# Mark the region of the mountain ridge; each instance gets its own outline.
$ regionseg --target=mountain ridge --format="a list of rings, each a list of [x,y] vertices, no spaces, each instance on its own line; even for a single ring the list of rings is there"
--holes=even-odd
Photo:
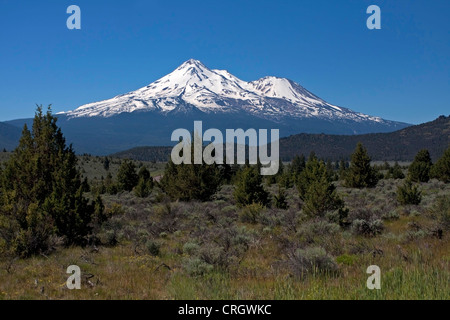
[[[382,133],[358,135],[351,135],[299,134],[280,139],[280,158],[284,161],[290,161],[296,155],[304,154],[306,157],[313,150],[319,158],[336,161],[343,159],[349,160],[358,142],[362,142],[367,149],[373,161],[412,161],[419,150],[428,149],[433,160],[436,161],[450,144],[450,117],[441,116],[435,120],[406,128],[390,133]],[[173,147],[149,147],[141,146],[115,153],[111,157],[128,158],[140,161],[167,161]]]

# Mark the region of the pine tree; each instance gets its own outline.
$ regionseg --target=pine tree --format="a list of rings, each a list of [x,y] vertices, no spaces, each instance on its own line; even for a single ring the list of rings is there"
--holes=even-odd
[[[169,159],[160,183],[162,188],[172,199],[184,201],[194,200],[207,201],[217,192],[223,180],[218,166],[215,164],[208,165],[204,163],[202,164],[185,164],[183,163],[176,165]],[[191,160],[193,160],[193,145],[191,148]]]
[[[338,195],[336,191],[336,187],[331,183],[330,183],[326,174],[322,175],[310,183],[303,197],[304,199],[303,212],[309,216],[324,216],[326,212],[338,210],[341,211],[344,207],[344,203]]]
[[[339,165],[339,179],[341,180],[345,180],[345,176],[347,172],[347,167],[345,162],[342,158],[342,160],[340,160]]]
[[[431,157],[427,149],[422,149],[416,155],[414,160],[409,167],[408,172],[408,176],[411,181],[416,182],[428,182],[430,178],[430,172],[432,165]]]
[[[153,187],[153,179],[150,174],[149,170],[144,166],[142,166],[138,173],[138,183],[136,187],[135,188],[135,195],[142,198],[148,197]]]
[[[291,165],[291,172],[293,176],[297,176],[299,174],[304,170],[306,165],[305,157],[303,154],[299,156],[297,154],[293,159]]]
[[[113,180],[112,174],[109,171],[104,181],[104,184],[106,193],[110,194],[111,195],[117,194],[119,190],[117,185]]]
[[[396,179],[404,179],[405,177],[405,176],[400,165],[399,165],[397,161],[396,161],[394,165],[394,166],[389,168],[389,174],[391,178]]]
[[[49,250],[50,238],[55,235],[63,238],[66,245],[86,243],[86,237],[92,230],[91,223],[95,218],[95,214],[101,214],[99,205],[99,198],[91,204],[83,195],[85,188],[81,179],[81,175],[77,168],[77,158],[71,146],[67,147],[60,128],[56,125],[57,119],[52,116],[50,106],[46,114],[42,114],[42,106],[38,106],[31,132],[25,124],[18,147],[13,152],[0,177],[0,194],[2,198],[0,202],[0,236],[4,244],[4,250],[17,255],[28,256]]]
[[[328,172],[326,164],[322,161],[319,161],[315,155],[311,155],[306,163],[305,168],[299,176],[297,186],[300,198],[304,201],[303,209],[306,214],[310,216],[323,216],[326,212],[336,210],[342,211],[344,207],[344,203],[337,194],[336,189]]]
[[[129,160],[125,160],[121,165],[119,169],[117,177],[119,189],[122,190],[128,191],[132,191],[134,187],[138,184],[138,180],[139,178],[137,174],[136,173],[136,167],[133,162]]]
[[[103,162],[103,166],[106,171],[108,171],[110,167],[110,159],[109,161],[108,157],[105,157]]]
[[[347,187],[356,188],[370,188],[375,187],[378,181],[378,176],[376,171],[371,165],[371,159],[367,153],[367,151],[361,143],[358,143],[357,147],[351,157],[350,167],[345,177],[345,183]]]
[[[432,176],[437,179],[446,183],[450,183],[450,147],[448,147],[445,151],[444,153],[432,167]]]
[[[278,186],[278,191],[277,195],[274,196],[274,204],[276,208],[285,210],[286,208],[287,210],[288,206],[286,199],[286,193],[284,189],[280,186]]]
[[[269,195],[262,185],[262,178],[256,166],[248,166],[241,171],[236,178],[236,181],[234,193],[234,197],[240,207],[253,204],[260,204],[264,206],[268,205],[269,201]]]

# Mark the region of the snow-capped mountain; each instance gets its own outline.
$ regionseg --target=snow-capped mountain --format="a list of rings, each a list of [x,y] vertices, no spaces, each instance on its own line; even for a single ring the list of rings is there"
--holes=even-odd
[[[141,89],[120,95],[108,100],[87,104],[65,114],[69,119],[83,117],[109,117],[123,113],[129,113],[139,111],[151,111],[166,114],[170,112],[196,109],[206,114],[235,113],[246,113],[253,116],[277,122],[285,120],[316,118],[326,120],[349,120],[359,122],[375,122],[381,124],[389,124],[389,122],[377,117],[370,116],[330,104],[310,92],[298,84],[285,78],[267,77],[251,82],[242,81],[225,70],[211,70],[197,60],[192,59],[185,62],[171,73]]]
[[[226,129],[279,129],[280,137],[301,133],[352,134],[383,132],[389,132],[404,128],[409,124],[391,121],[355,112],[349,109],[333,105],[313,94],[295,82],[283,78],[267,77],[254,81],[248,82],[241,80],[224,70],[211,70],[196,60],[188,60],[171,73],[141,89],[117,96],[111,99],[88,104],[71,111],[58,114],[58,121],[68,142],[72,143],[77,152],[101,155],[109,154],[139,146],[166,146],[174,144],[171,140],[171,134],[175,129],[182,128],[193,130],[193,121],[202,120],[204,130],[209,128]],[[31,126],[32,119],[23,119],[10,122],[15,126],[22,127],[24,122]]]

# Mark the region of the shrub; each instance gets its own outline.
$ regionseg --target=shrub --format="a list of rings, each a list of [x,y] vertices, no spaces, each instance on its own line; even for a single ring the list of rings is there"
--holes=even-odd
[[[118,235],[116,230],[107,230],[104,235],[105,236],[103,241],[106,245],[110,246],[114,246],[117,245],[118,241]]]
[[[262,211],[265,208],[259,203],[252,203],[254,204],[247,205],[240,210],[239,217],[240,221],[246,223],[256,224],[258,221]]]
[[[433,206],[431,209],[431,213],[432,212],[434,217],[438,220],[439,224],[445,229],[449,229],[450,227],[450,197],[443,195],[444,196],[439,196],[437,197]]]
[[[359,219],[357,219],[352,222],[352,232],[357,235],[361,235],[371,237],[373,237],[377,235],[382,233],[384,226],[381,220],[377,219],[377,220],[368,221]]]
[[[113,203],[110,208],[107,209],[107,213],[111,216],[121,216],[125,214],[125,211],[122,205],[117,203]]]
[[[321,247],[311,247],[304,249],[298,249],[295,253],[291,258],[291,267],[294,274],[300,278],[304,278],[307,274],[312,272],[317,273],[335,273],[338,269],[338,268],[332,257]]]
[[[382,219],[385,220],[389,220],[387,221],[393,220],[397,220],[401,217],[400,216],[397,210],[392,210],[382,215]]]
[[[194,255],[195,254],[199,251],[200,247],[197,243],[193,242],[188,242],[184,244],[183,249],[183,253],[190,255]]]
[[[314,238],[325,236],[331,236],[339,232],[340,228],[339,225],[322,220],[317,220],[315,221],[307,222],[302,224],[299,228],[298,235],[303,238],[308,242],[314,242]]]
[[[340,209],[332,211],[327,212],[326,217],[330,222],[338,224],[341,226],[345,226],[349,223],[347,222],[348,218],[349,210],[348,208],[340,208]]]
[[[421,193],[417,185],[412,185],[414,184],[410,181],[412,180],[407,179],[404,183],[397,188],[397,200],[400,204],[404,205],[413,204],[411,205],[416,205],[420,204],[422,198]]]
[[[224,207],[221,209],[221,211],[223,214],[235,213],[237,211],[237,207],[233,205],[229,205]]]
[[[186,259],[183,264],[183,266],[186,272],[191,276],[192,276],[196,277],[205,275],[211,272],[214,268],[211,264],[207,263],[199,258],[198,257],[194,257],[192,258]]]
[[[145,245],[146,248],[148,252],[149,253],[153,256],[157,256],[160,255],[160,247],[161,247],[160,243],[157,242],[153,240],[148,240]]]
[[[336,259],[336,261],[338,264],[342,264],[345,265],[350,266],[354,265],[357,259],[357,256],[353,255],[344,254],[340,256],[339,255]]]

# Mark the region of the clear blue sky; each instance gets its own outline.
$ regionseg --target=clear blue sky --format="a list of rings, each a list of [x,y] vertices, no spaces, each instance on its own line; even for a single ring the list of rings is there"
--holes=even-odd
[[[184,61],[193,58],[200,60],[210,68],[225,69],[244,80],[255,80],[268,74],[292,79],[331,103],[388,119],[414,123],[426,122],[450,111],[450,0],[419,1],[401,0],[339,0],[254,0],[192,0],[188,1],[152,0],[70,0],[36,1],[0,0],[0,121],[33,116],[36,103],[46,105],[51,103],[55,112],[73,109],[83,104],[108,98],[140,88],[170,72]],[[381,7],[382,30],[371,30],[366,29],[366,9],[372,3]],[[82,19],[81,30],[68,30],[66,8],[72,4],[80,6]]]

